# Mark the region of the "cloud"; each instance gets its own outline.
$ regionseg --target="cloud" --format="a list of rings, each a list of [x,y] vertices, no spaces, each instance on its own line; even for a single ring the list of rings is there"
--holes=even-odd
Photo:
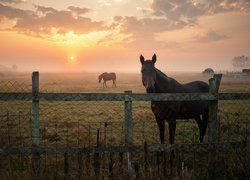
[[[36,10],[36,12],[40,12],[44,14],[50,13],[54,13],[58,11],[57,10],[53,8],[49,7],[39,6],[41,5],[34,5],[36,4],[33,5]]]
[[[212,30],[207,30],[203,32],[198,35],[197,35],[193,37],[194,41],[199,42],[206,42],[217,41],[229,38],[228,36],[224,35],[218,34]]]
[[[0,4],[1,2],[4,3],[11,3],[16,4],[25,2],[28,0],[0,0]]]
[[[231,0],[218,1],[192,0],[152,0],[150,6],[151,10],[144,11],[144,13],[151,14],[150,18],[143,18],[139,19],[133,16],[127,17],[115,16],[113,26],[119,26],[121,33],[130,34],[129,39],[125,39],[128,41],[127,45],[130,46],[132,45],[145,48],[160,47],[164,48],[167,47],[176,47],[180,45],[175,42],[167,42],[161,41],[157,38],[158,34],[168,31],[179,30],[185,27],[191,26],[195,26],[200,28],[199,18],[203,16],[209,16],[220,13],[235,12],[250,12],[250,5],[249,1],[245,0],[241,1]],[[214,31],[210,30],[208,31],[204,31],[203,34],[196,35],[193,39],[200,42],[206,42],[222,40],[228,38],[228,36],[219,34]]]
[[[222,0],[224,1],[217,0],[213,1],[189,0],[167,0],[169,1],[163,0],[153,0],[151,6],[154,15],[159,16],[164,16],[169,19],[176,20],[174,21],[182,20],[187,22],[196,20],[198,18],[202,16],[228,12],[250,12],[250,4],[248,0]]]
[[[233,0],[216,1],[194,0],[152,0],[150,5],[151,9],[144,12],[150,14],[152,14],[151,18],[138,19],[135,17],[119,17],[119,21],[121,22],[121,31],[124,33],[130,34],[131,40],[129,45],[138,43],[142,46],[155,47],[177,47],[181,45],[176,42],[167,42],[161,41],[157,38],[157,34],[163,33],[163,32],[176,30],[181,29],[185,27],[191,26],[195,26],[201,28],[199,24],[199,18],[203,16],[209,16],[220,13],[235,12],[250,12],[250,2],[246,0],[239,1]],[[207,30],[193,37],[194,41],[205,42],[217,41],[229,38],[228,36],[219,34],[212,30]]]
[[[100,21],[92,21],[92,19],[82,15],[91,11],[91,10],[87,8],[80,8],[71,6],[64,10],[57,10],[53,8],[49,7],[45,7],[37,5],[34,5],[35,9],[34,11],[28,10],[24,10],[0,4],[0,21],[4,19],[15,20],[16,22],[14,26],[10,27],[11,30],[30,35],[34,36],[43,37],[54,33],[63,34],[68,33],[66,32],[72,31],[78,34],[83,34],[88,33],[94,31],[99,31],[105,29],[104,22]]]
[[[115,19],[117,19],[116,21],[121,24],[121,28],[123,32],[128,33],[132,33],[136,35],[137,36],[142,36],[157,33],[164,31],[171,30],[179,29],[183,28],[186,24],[185,22],[181,21],[174,21],[164,18],[145,18],[139,19],[133,16],[129,16],[123,17],[116,16]]]
[[[35,7],[31,10],[25,10],[6,5],[0,4],[0,23],[10,21],[9,25],[6,29],[33,36],[44,38],[51,36],[57,35],[63,36],[70,32],[73,32],[78,35],[84,35],[93,32],[109,31],[102,34],[106,34],[106,36],[99,40],[100,45],[101,43],[108,44],[107,42],[118,42],[117,39],[128,47],[134,46],[139,48],[170,47],[175,47],[179,44],[175,42],[166,42],[162,41],[158,38],[161,33],[168,31],[179,30],[189,26],[195,26],[199,27],[199,18],[203,16],[209,16],[215,14],[227,12],[250,12],[250,4],[248,0],[243,0],[239,1],[233,0],[226,0],[222,1],[216,0],[212,1],[200,0],[152,0],[149,4],[149,8],[143,8],[139,9],[145,14],[144,18],[140,18],[133,16],[115,16],[110,26],[108,22],[100,21],[95,21],[85,15],[88,13],[94,12],[94,10],[88,8],[71,6],[63,10],[58,10],[51,7],[46,7],[38,5],[32,5]],[[206,31],[193,37],[197,41],[207,42],[221,40],[229,37],[218,34],[212,30]],[[114,2],[120,3],[125,1],[113,0],[99,0],[99,2],[107,3]],[[23,0],[10,0],[14,3],[23,2]],[[0,0],[0,2],[7,2],[7,0]]]
[[[9,6],[5,6],[1,4],[0,5],[0,20],[4,18],[11,19],[23,19],[27,18],[31,16],[33,16],[34,13],[32,11],[26,10],[17,9]]]
[[[126,16],[124,17],[120,16],[116,16],[115,18],[114,16],[114,21],[111,27],[119,27],[120,31],[120,33],[128,35],[126,39],[124,39],[124,45],[128,47],[135,47],[141,49],[159,48],[172,47],[178,45],[174,42],[165,42],[157,40],[156,41],[156,36],[160,33],[166,31],[178,29],[185,27],[186,23],[182,21],[174,21],[164,18],[146,18],[138,19],[137,17],[131,16]]]
[[[72,11],[70,12],[73,12],[77,14],[78,16],[84,14],[94,11],[88,8],[82,8],[73,6],[69,6],[68,9]]]

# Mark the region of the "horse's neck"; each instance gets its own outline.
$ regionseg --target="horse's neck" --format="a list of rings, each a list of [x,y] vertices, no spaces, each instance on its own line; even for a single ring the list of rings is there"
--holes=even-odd
[[[176,92],[177,87],[181,92],[182,87],[181,84],[174,79],[170,77],[169,77],[162,72],[160,70],[156,69],[157,70],[156,77],[156,82],[155,86],[157,94],[158,93],[169,93]]]

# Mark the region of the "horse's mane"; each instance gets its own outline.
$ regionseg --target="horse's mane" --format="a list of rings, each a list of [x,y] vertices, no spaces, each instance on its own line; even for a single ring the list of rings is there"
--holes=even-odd
[[[160,70],[156,68],[155,68],[158,75],[163,78],[167,80],[168,82],[172,82],[173,84],[173,82],[179,84],[180,84],[178,81],[173,78],[172,78],[168,76]]]
[[[158,73],[162,76],[163,76],[167,78],[169,78],[166,74],[159,70],[160,69],[155,68]]]

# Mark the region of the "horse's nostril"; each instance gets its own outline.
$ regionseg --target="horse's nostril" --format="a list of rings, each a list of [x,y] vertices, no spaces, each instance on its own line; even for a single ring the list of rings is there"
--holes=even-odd
[[[156,90],[152,87],[149,87],[146,89],[147,93],[154,93],[155,91]]]

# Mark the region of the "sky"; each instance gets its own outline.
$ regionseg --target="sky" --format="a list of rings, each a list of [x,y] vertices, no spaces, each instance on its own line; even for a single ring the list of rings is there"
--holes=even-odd
[[[216,71],[232,70],[232,59],[236,56],[250,56],[250,0],[149,0],[53,0],[0,0],[0,65],[11,67],[16,63],[18,71],[67,72],[103,72],[107,71],[122,72],[140,72],[140,64],[139,57],[142,53],[146,59],[151,59],[154,53],[157,55],[156,67],[164,72],[189,71],[202,71],[208,67],[212,68]]]

